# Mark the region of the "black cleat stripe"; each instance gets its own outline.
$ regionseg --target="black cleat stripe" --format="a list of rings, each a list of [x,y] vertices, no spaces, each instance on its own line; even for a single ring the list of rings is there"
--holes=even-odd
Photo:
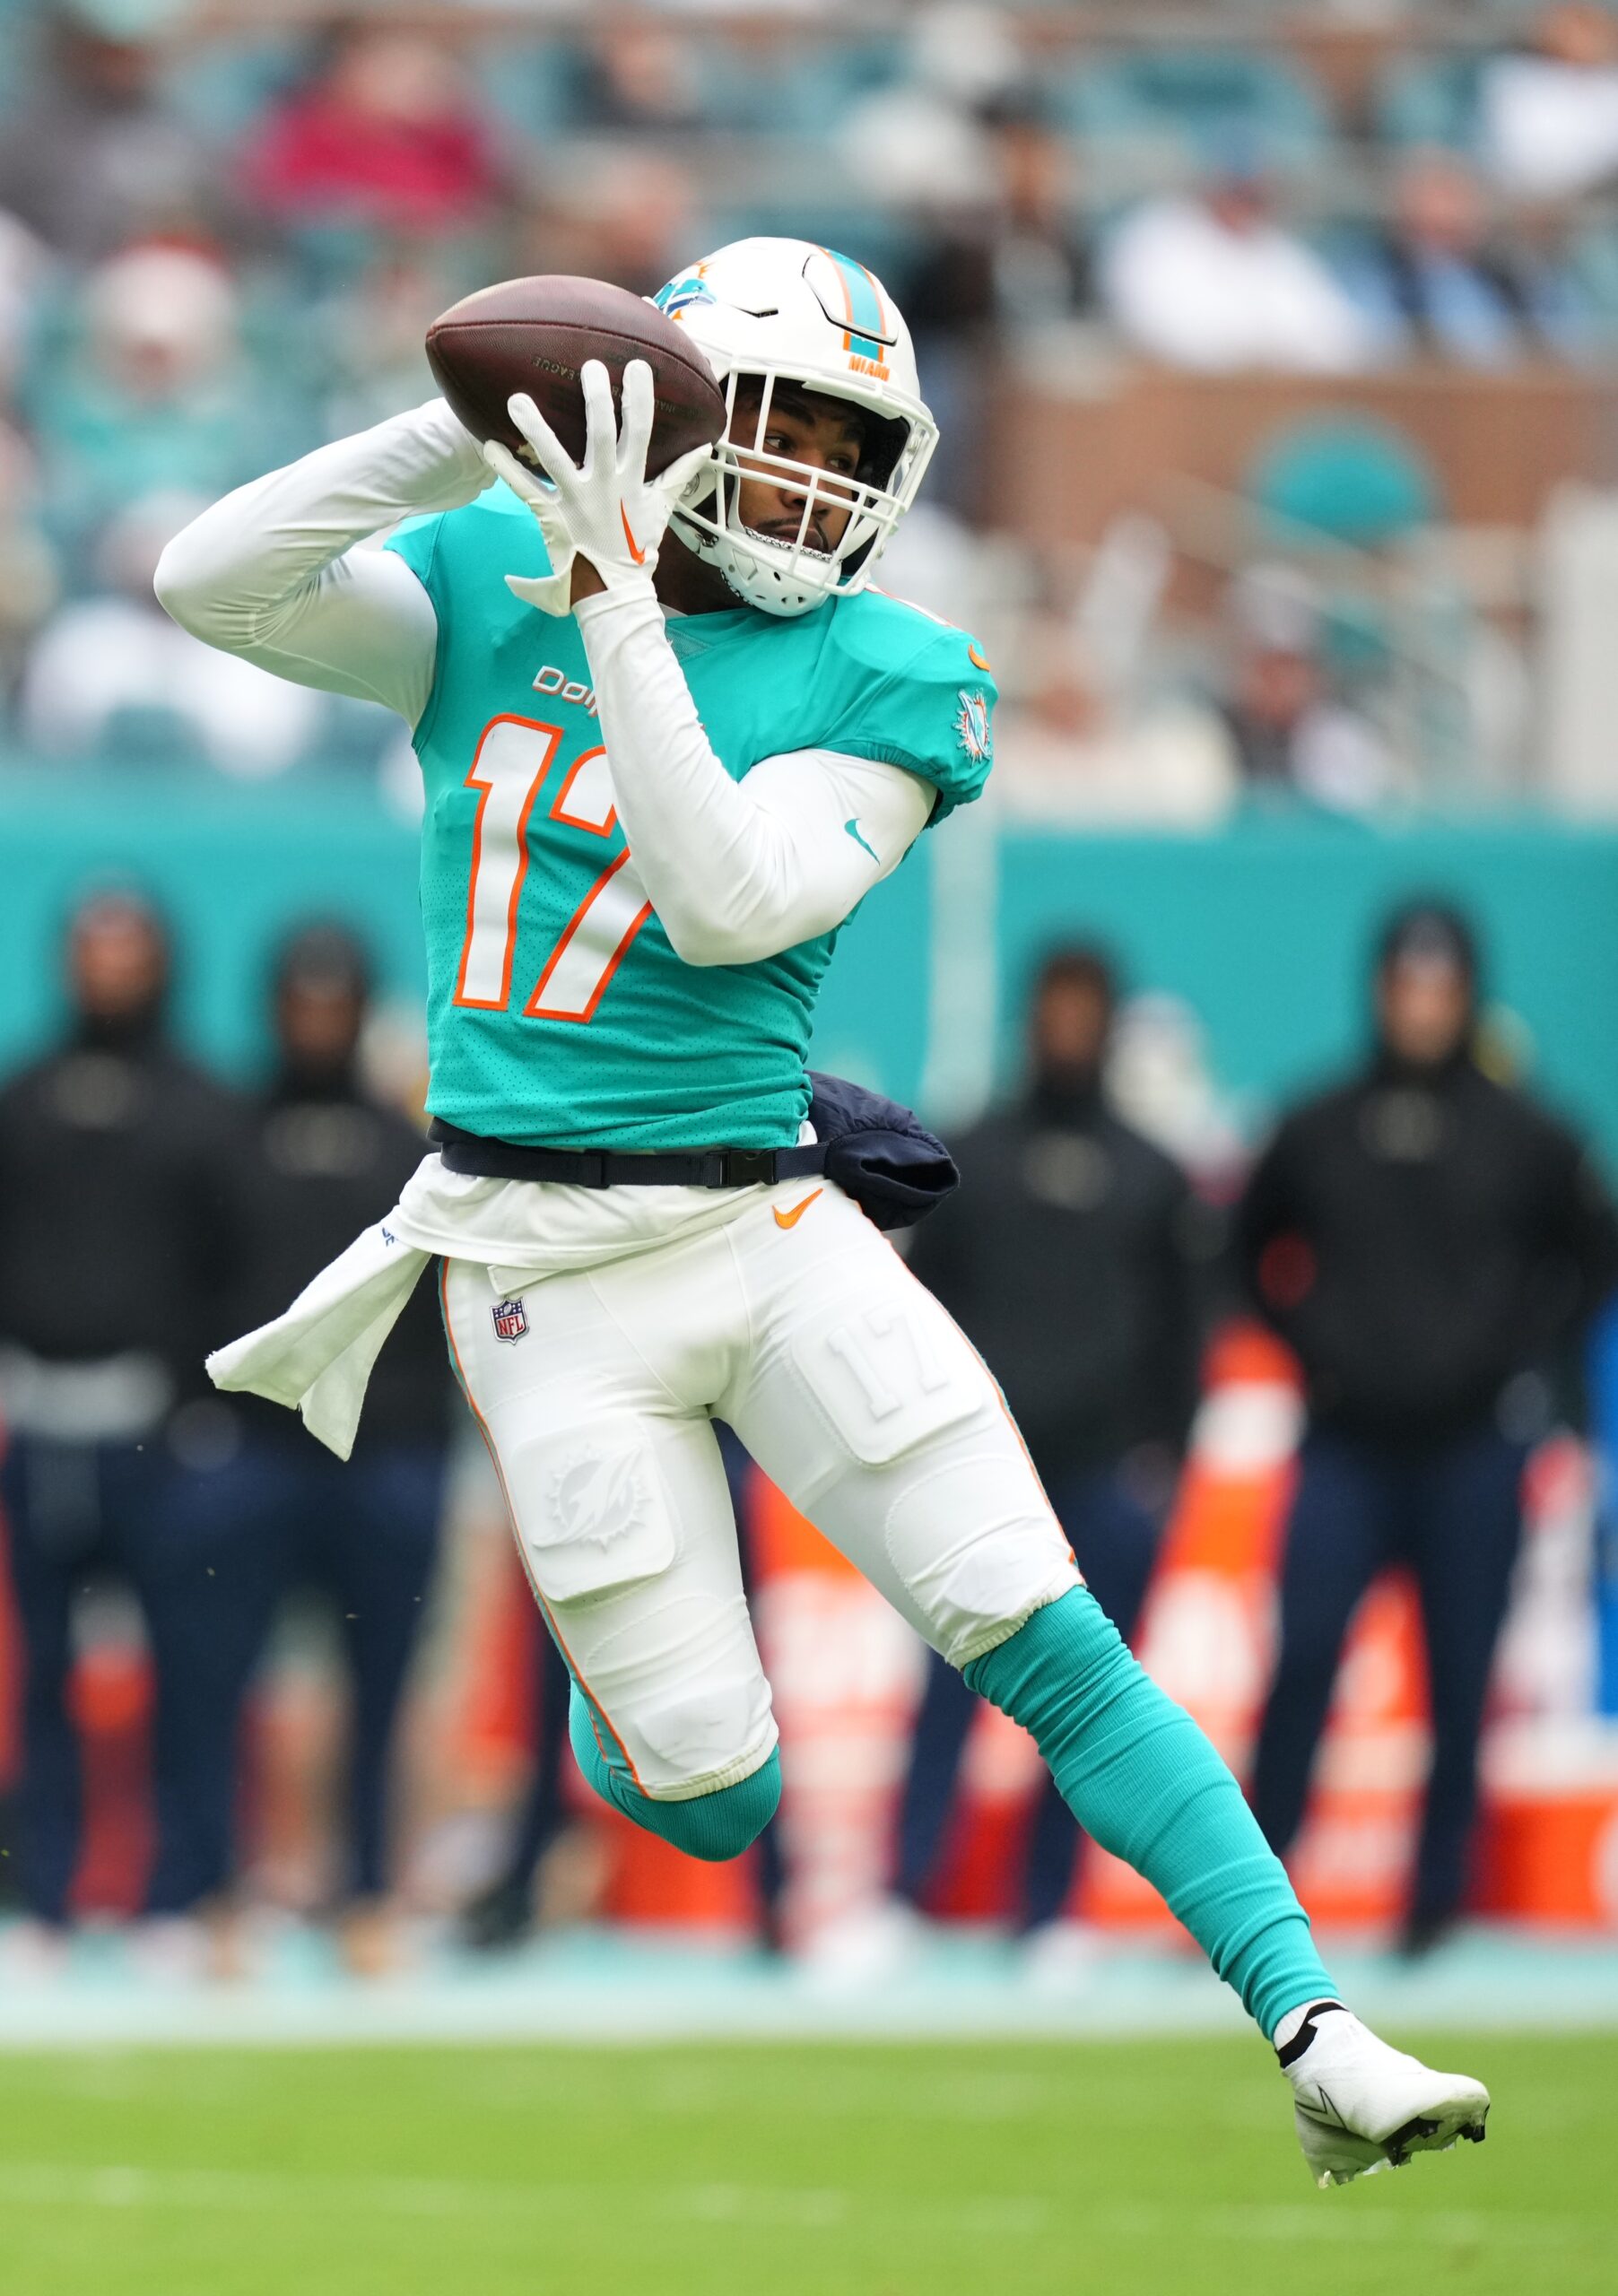
[[[1289,2042],[1276,2050],[1279,2065],[1284,2072],[1303,2055],[1316,2036],[1316,2017],[1328,2011],[1346,2013],[1345,2005],[1335,1999],[1327,1999],[1309,2005],[1297,2032]]]

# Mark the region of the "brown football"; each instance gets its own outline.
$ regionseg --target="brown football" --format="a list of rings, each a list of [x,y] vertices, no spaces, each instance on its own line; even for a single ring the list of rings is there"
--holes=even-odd
[[[457,419],[480,439],[496,439],[517,452],[525,447],[507,412],[508,399],[521,391],[532,396],[571,457],[581,461],[585,447],[585,413],[579,377],[582,365],[595,358],[607,366],[618,404],[625,364],[638,357],[649,362],[654,377],[655,419],[647,469],[655,476],[685,453],[719,439],[727,419],[725,399],[703,354],[676,324],[630,291],[591,278],[546,274],[496,283],[462,299],[433,322],[426,335],[427,356],[435,378]]]

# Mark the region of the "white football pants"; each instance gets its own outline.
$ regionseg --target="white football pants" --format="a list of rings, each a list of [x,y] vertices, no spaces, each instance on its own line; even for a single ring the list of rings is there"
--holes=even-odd
[[[989,1650],[1075,1583],[1075,1563],[992,1378],[956,1325],[836,1184],[808,1180],[769,1189],[725,1226],[589,1270],[548,1276],[504,1302],[485,1267],[457,1259],[441,1263],[445,1326],[459,1374],[500,1471],[527,1575],[566,1658],[634,1785],[651,1799],[690,1799],[744,1779],[768,1760],[778,1735],[741,1584],[734,1520],[710,1415],[728,1422],[762,1470],[937,1650],[958,1667]]]

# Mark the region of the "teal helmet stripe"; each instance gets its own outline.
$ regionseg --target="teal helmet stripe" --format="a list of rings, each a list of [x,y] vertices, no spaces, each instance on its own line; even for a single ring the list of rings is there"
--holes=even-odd
[[[851,257],[827,248],[824,251],[837,270],[843,287],[847,306],[848,340],[850,351],[881,364],[888,345],[883,337],[888,324],[880,294],[869,272]]]

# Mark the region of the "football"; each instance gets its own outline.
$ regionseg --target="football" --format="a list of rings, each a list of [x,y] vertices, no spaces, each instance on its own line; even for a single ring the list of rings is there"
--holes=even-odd
[[[726,421],[726,401],[701,351],[654,306],[624,289],[591,278],[544,274],[492,284],[459,300],[432,323],[425,340],[431,372],[456,415],[479,439],[495,439],[533,459],[508,414],[509,397],[521,391],[532,396],[568,453],[578,462],[585,449],[585,413],[579,370],[591,359],[602,361],[612,378],[615,404],[620,401],[622,371],[631,359],[645,359],[654,372],[655,418],[647,470],[655,476],[684,454],[718,439]]]

